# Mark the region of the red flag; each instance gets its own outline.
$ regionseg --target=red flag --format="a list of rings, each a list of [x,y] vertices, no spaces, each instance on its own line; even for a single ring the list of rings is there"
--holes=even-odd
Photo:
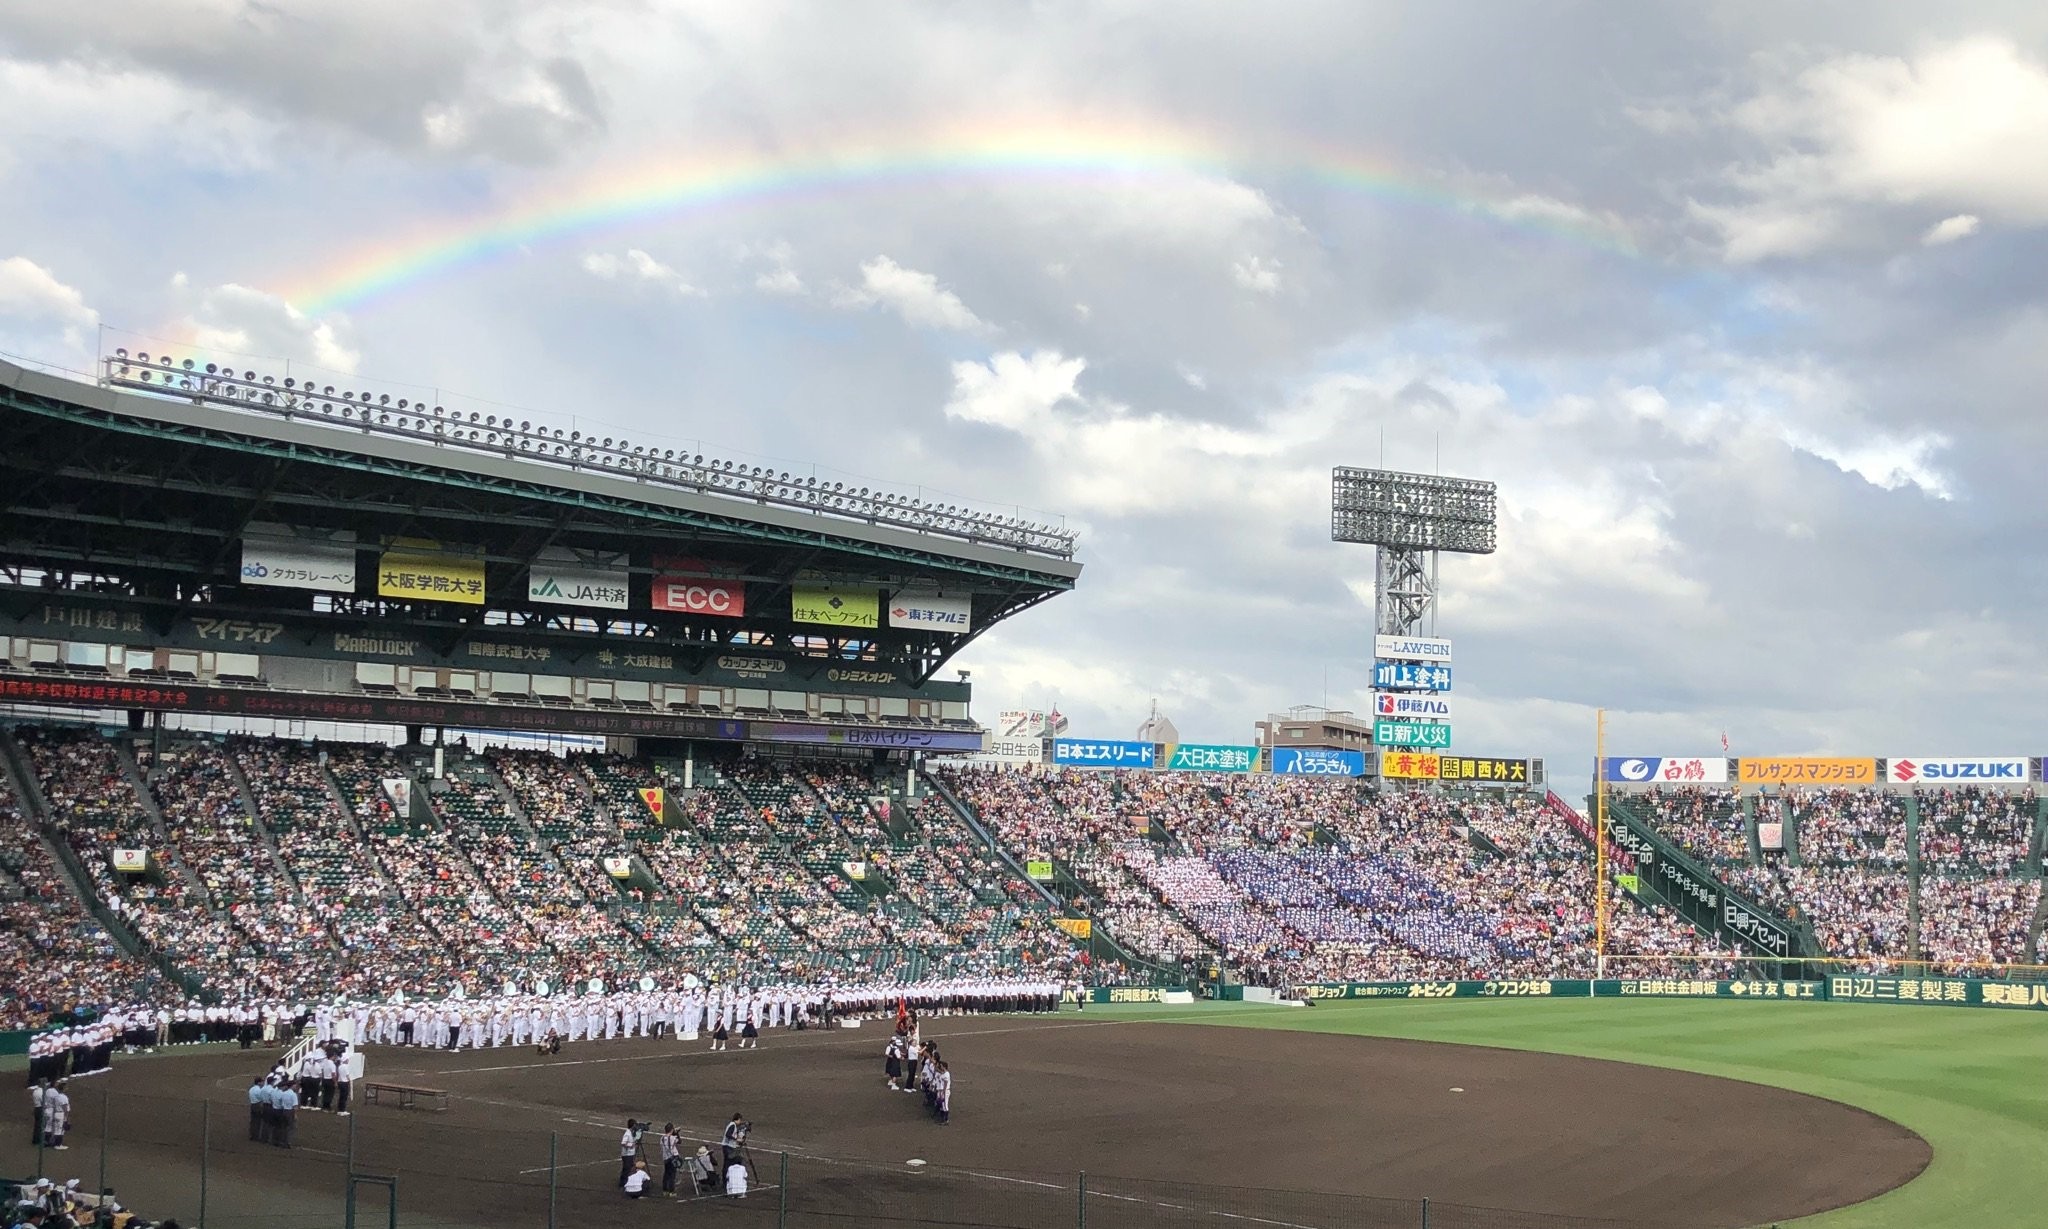
[[[899,1026],[906,1025],[908,1020],[907,999],[903,996],[899,996],[899,1005],[896,1019]]]

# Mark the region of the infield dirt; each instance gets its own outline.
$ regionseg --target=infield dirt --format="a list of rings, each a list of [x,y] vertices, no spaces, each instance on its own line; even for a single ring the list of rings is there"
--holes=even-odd
[[[196,1218],[203,1135],[208,1226],[341,1226],[346,1170],[396,1177],[403,1226],[546,1226],[551,1196],[562,1226],[672,1223],[710,1218],[771,1228],[778,1212],[815,1227],[914,1223],[1054,1229],[1136,1226],[1414,1226],[1426,1197],[1435,1228],[1584,1223],[1714,1229],[1763,1224],[1863,1201],[1913,1178],[1931,1159],[1927,1143],[1902,1127],[1851,1107],[1773,1088],[1655,1068],[1483,1047],[1061,1015],[940,1018],[925,1023],[956,1073],[954,1122],[935,1125],[918,1097],[886,1089],[880,1060],[887,1027],[767,1035],[758,1051],[708,1053],[705,1044],[656,1039],[574,1044],[552,1059],[523,1048],[452,1052],[370,1048],[368,1078],[447,1089],[447,1112],[359,1104],[351,1117],[303,1112],[292,1152],[249,1142],[245,1090],[271,1057],[227,1048],[120,1059],[113,1073],[74,1081],[72,1149],[43,1156],[44,1172],[96,1185],[105,1112],[107,1182],[150,1215]],[[629,1115],[710,1142],[735,1111],[751,1119],[756,1188],[746,1201],[628,1201],[617,1190],[619,1136]],[[12,1175],[33,1172],[25,1096],[0,1158]],[[382,1190],[363,1189],[361,1225],[384,1225]],[[645,1143],[651,1169],[661,1168],[651,1133]]]

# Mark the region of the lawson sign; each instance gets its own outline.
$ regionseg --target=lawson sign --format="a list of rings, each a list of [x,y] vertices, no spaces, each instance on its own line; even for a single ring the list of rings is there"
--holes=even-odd
[[[1439,692],[1451,690],[1451,667],[1411,661],[1376,661],[1374,667],[1374,687],[1378,690],[1435,691]]]
[[[2030,778],[2028,759],[2024,757],[1942,757],[1894,756],[1887,759],[1886,779],[1891,783],[1913,785],[1925,784],[1972,783],[2024,785]]]
[[[1373,715],[1379,719],[1402,720],[1416,720],[1448,723],[1452,718],[1452,701],[1447,695],[1422,693],[1418,694],[1390,692],[1379,692],[1372,695]]]
[[[1271,772],[1280,775],[1306,775],[1360,777],[1364,775],[1365,757],[1362,751],[1331,748],[1291,748],[1277,747],[1271,750]]]
[[[1374,637],[1374,657],[1385,660],[1427,661],[1448,664],[1452,659],[1452,642],[1447,639],[1426,638],[1381,634]]]
[[[1601,764],[1601,779],[1610,783],[1633,784],[1724,784],[1730,781],[1729,764],[1727,757],[1608,757]]]

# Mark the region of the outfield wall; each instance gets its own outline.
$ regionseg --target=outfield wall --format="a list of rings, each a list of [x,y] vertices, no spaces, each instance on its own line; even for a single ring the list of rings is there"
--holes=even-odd
[[[1295,992],[1308,1001],[1379,999],[1658,997],[1823,1001],[2048,1010],[2048,985],[1963,979],[1842,975],[1820,980],[1595,979],[1534,979],[1450,981],[1389,981],[1318,983],[1298,987]],[[1183,992],[1157,987],[1097,987],[1091,993],[1092,1003],[1167,1003]],[[1245,999],[1244,987],[1223,987],[1223,999]]]

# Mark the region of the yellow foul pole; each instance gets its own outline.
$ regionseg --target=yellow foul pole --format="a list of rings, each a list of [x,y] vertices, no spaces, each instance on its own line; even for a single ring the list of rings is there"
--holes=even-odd
[[[1607,785],[1604,775],[1606,718],[1604,708],[1596,713],[1596,752],[1594,764],[1595,801],[1593,826],[1596,851],[1595,909],[1596,913],[1596,976],[1605,976],[1604,960],[1607,943],[1607,885],[1608,881],[1607,856]]]

